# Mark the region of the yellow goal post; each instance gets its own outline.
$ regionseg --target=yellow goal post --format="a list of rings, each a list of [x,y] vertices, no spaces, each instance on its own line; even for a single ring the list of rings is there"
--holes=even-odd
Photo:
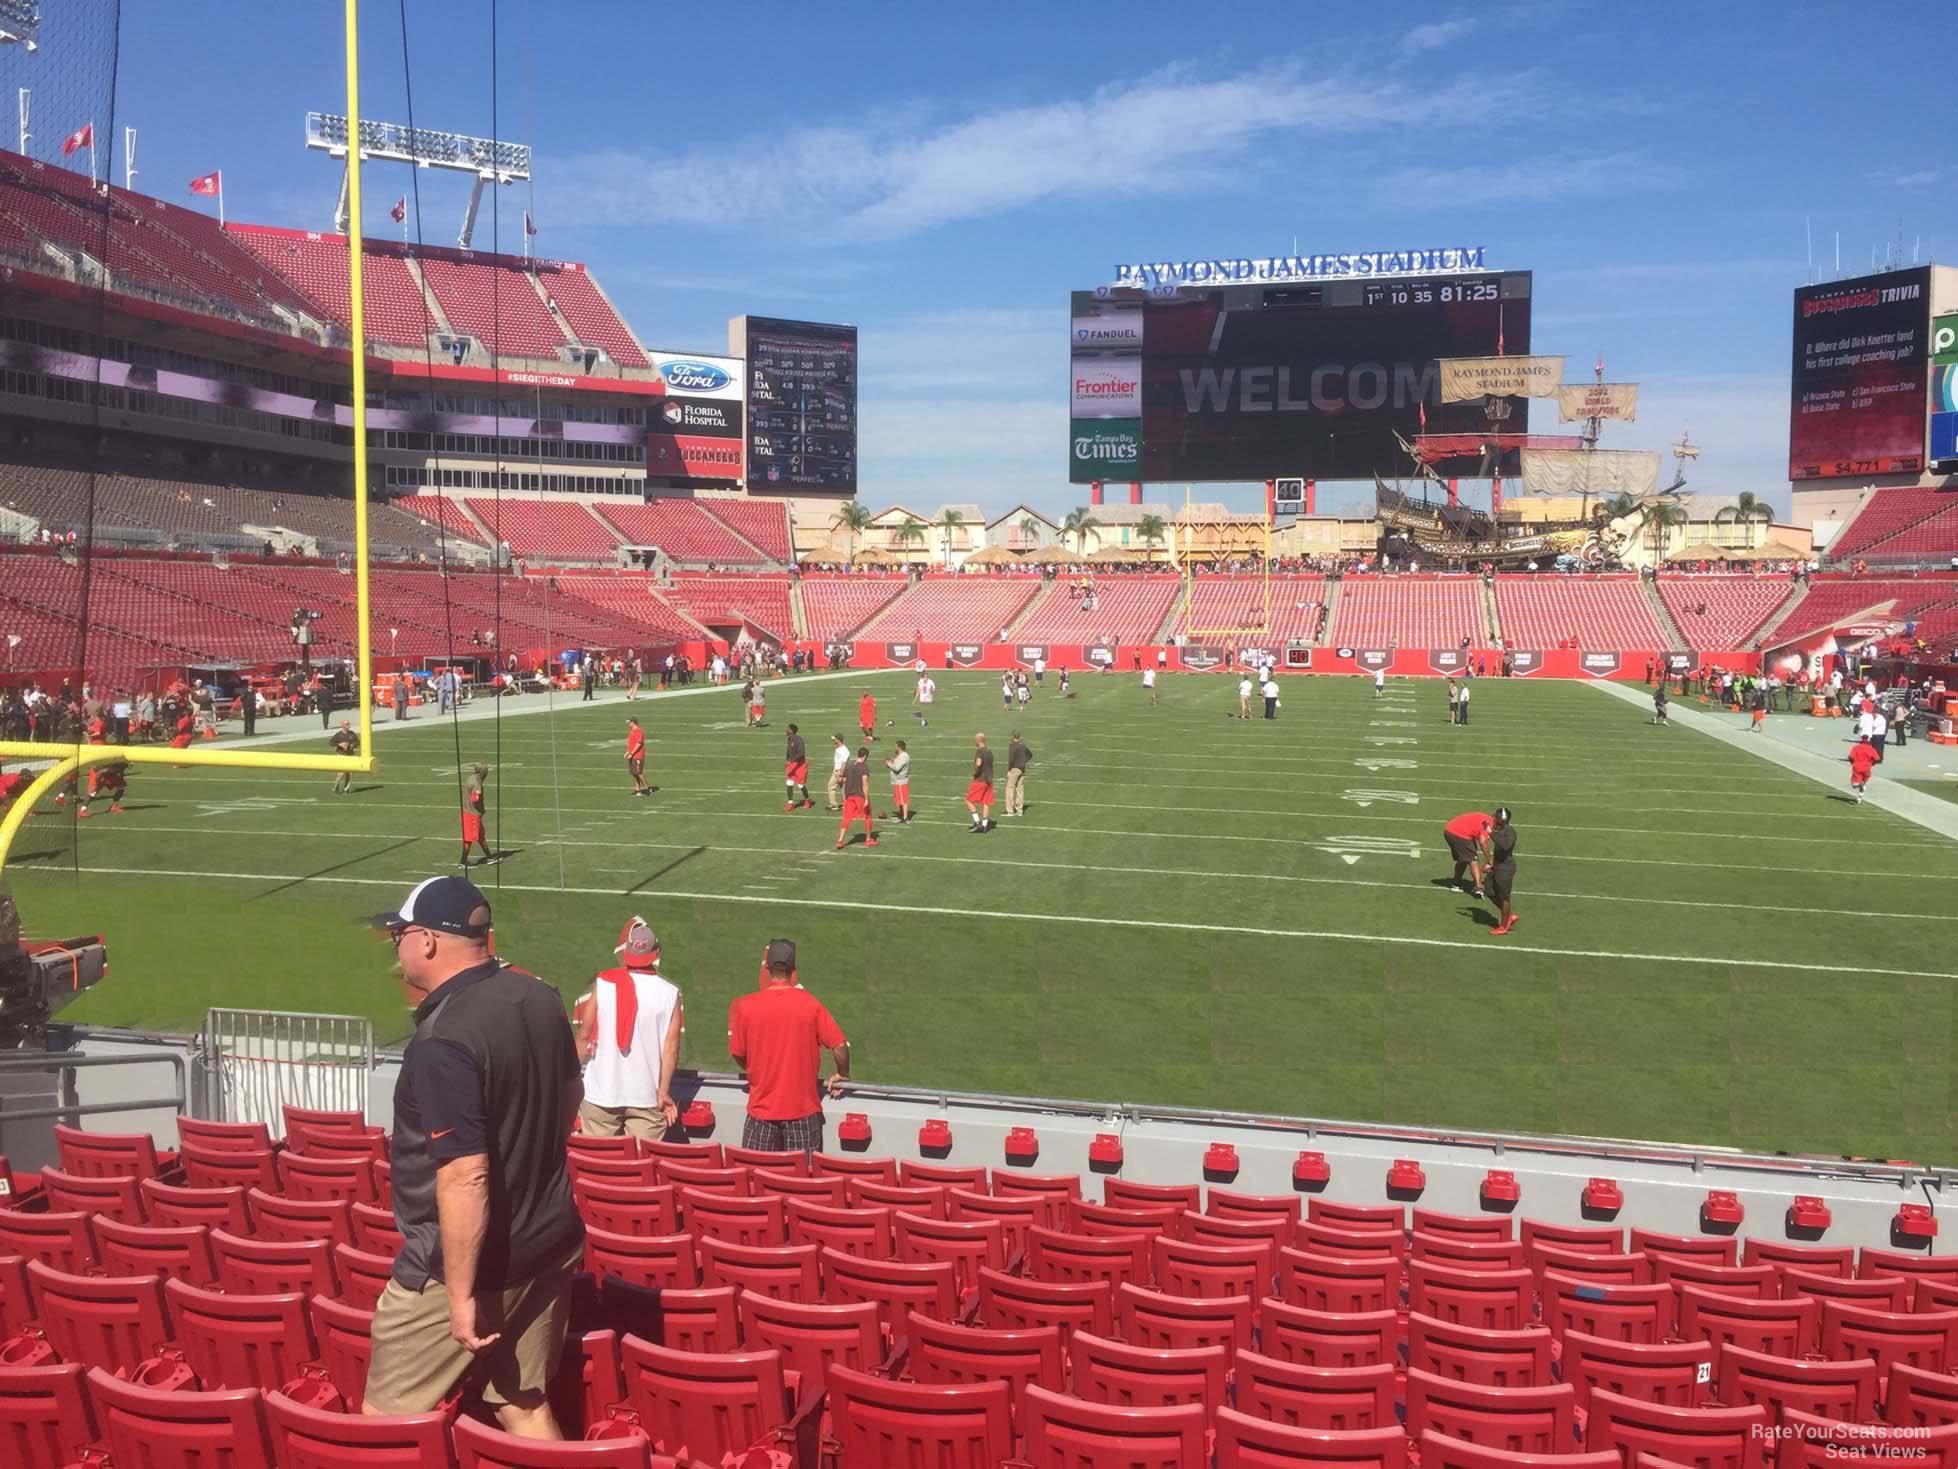
[[[362,187],[359,149],[358,0],[344,0],[346,97],[348,132],[348,252],[350,317],[353,328],[351,395],[354,474],[355,578],[359,750],[352,755],[286,753],[270,750],[194,748],[187,749],[0,741],[0,759],[55,761],[22,791],[0,822],[0,875],[4,872],[14,839],[25,820],[47,792],[64,779],[90,765],[124,762],[134,765],[204,766],[237,769],[368,773],[373,767],[372,671],[370,642],[367,423],[362,246]]]

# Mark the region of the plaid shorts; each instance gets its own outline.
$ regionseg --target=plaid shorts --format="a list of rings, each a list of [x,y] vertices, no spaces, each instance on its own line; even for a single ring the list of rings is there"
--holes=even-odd
[[[741,1146],[746,1149],[765,1151],[799,1151],[811,1153],[821,1150],[825,1115],[819,1111],[802,1118],[786,1120],[762,1120],[749,1115],[745,1119]]]

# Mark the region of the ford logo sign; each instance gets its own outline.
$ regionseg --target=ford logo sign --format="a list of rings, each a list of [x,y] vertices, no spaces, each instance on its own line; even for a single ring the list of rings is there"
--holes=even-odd
[[[678,360],[661,364],[659,371],[670,388],[677,391],[700,392],[715,392],[727,386],[733,381],[730,374],[714,364],[696,360]]]

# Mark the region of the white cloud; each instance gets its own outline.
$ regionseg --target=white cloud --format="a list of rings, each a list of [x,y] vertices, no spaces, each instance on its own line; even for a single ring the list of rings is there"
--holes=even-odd
[[[1932,166],[1909,170],[1883,169],[1872,172],[1869,177],[1873,183],[1902,188],[1921,188],[1937,184],[1951,176],[1952,169],[1942,166]]]
[[[860,353],[866,386],[872,393],[932,395],[952,387],[1013,397],[1051,385],[1057,397],[1064,391],[1067,357],[1065,302],[1058,298],[1047,309],[975,308],[910,315],[882,325],[866,324],[860,328]]]
[[[615,149],[552,160],[559,201],[577,224],[748,229],[761,224],[821,241],[887,239],[1048,201],[1113,194],[1174,193],[1216,186],[1215,168],[1278,134],[1369,137],[1383,130],[1415,134],[1428,121],[1446,119],[1453,127],[1491,115],[1513,119],[1528,107],[1522,93],[1482,81],[1419,89],[1373,77],[1313,74],[1294,64],[1273,66],[1210,80],[1181,67],[1100,88],[1081,98],[1008,107],[935,121],[920,107],[900,107],[851,123],[805,128],[782,137],[753,135],[726,145],[673,151]]]
[[[1481,21],[1475,18],[1458,18],[1445,21],[1418,25],[1408,31],[1401,41],[1403,49],[1416,52],[1432,50],[1446,46],[1472,33],[1480,27]]]
[[[1789,389],[1788,376],[1714,373],[1630,372],[1625,377],[1641,382],[1639,418],[1636,424],[1607,426],[1607,447],[1654,449],[1664,454],[1684,431],[1703,449],[1701,457],[1687,467],[1688,489],[1699,494],[1732,494],[1746,489],[1765,496],[1785,515],[1789,502],[1787,468]],[[1673,462],[1666,456],[1661,475],[1669,479]]]
[[[1474,164],[1456,167],[1426,166],[1389,171],[1380,178],[1379,188],[1408,206],[1429,209],[1446,205],[1487,205],[1564,200],[1582,196],[1613,195],[1674,187],[1688,178],[1686,171],[1636,150],[1595,153],[1566,150],[1504,163]]]

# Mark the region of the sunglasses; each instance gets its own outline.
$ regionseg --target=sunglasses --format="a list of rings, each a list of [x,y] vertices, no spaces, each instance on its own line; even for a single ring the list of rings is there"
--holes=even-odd
[[[392,946],[397,953],[402,940],[409,932],[426,931],[412,925],[405,925],[398,928],[389,930],[389,935]]]

